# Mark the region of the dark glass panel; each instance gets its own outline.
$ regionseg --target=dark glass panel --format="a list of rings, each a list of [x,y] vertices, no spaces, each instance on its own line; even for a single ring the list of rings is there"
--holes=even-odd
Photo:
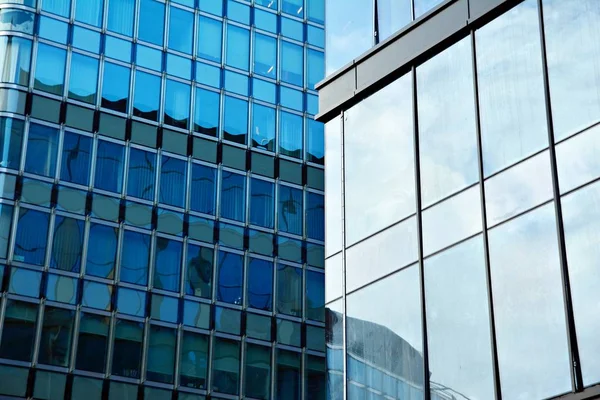
[[[214,250],[206,247],[188,244],[187,253],[186,274],[185,293],[191,295],[212,299],[213,264]]]
[[[113,288],[112,286],[90,281],[85,281],[83,287],[83,293],[81,302],[83,306],[109,311],[111,310],[111,303],[113,292]]]
[[[156,288],[175,292],[179,291],[183,245],[181,242],[167,239],[157,236],[155,250],[155,262],[153,286]]]
[[[166,204],[183,208],[185,204],[185,192],[187,172],[187,162],[183,160],[176,158],[163,155],[161,163],[160,185],[159,202]]]
[[[258,399],[270,399],[271,353],[271,348],[249,343],[246,345],[245,366],[245,396]]]
[[[95,276],[112,279],[114,278],[117,251],[118,235],[118,229],[113,227],[94,223],[91,223],[90,225],[88,242],[94,245],[88,246],[86,267],[85,271],[87,275]]]
[[[15,242],[14,253],[13,259],[16,261],[25,262],[29,264],[39,265],[43,265],[45,261],[45,257],[48,235],[48,230],[50,215],[39,211],[22,208],[19,211],[18,224]]]
[[[324,127],[323,123],[316,121],[309,117],[306,121],[306,129],[307,135],[306,139],[307,143],[306,156],[307,161],[323,165],[325,156],[325,140]],[[339,123],[338,119],[334,119],[335,122]]]
[[[307,355],[305,359],[304,379],[305,391],[305,400],[326,400],[327,396],[327,383],[326,362],[325,358]]]
[[[92,104],[96,103],[97,86],[99,62],[96,58],[86,56],[76,53],[72,53],[71,59],[68,97],[73,99]]]
[[[154,121],[158,121],[158,114],[160,98],[161,78],[158,76],[139,71],[136,71],[135,75],[134,104],[133,115],[136,116]]]
[[[14,267],[10,269],[10,283],[8,287],[8,292],[24,296],[32,297],[36,298],[40,297],[40,289],[42,278],[42,272],[24,268]]]
[[[242,255],[220,251],[218,254],[218,283],[216,300],[228,303],[240,305],[242,304],[243,257]]]
[[[229,96],[225,96],[224,101],[224,115],[223,138],[241,144],[246,144],[248,127],[248,101]]]
[[[180,128],[187,129],[190,115],[190,102],[191,90],[189,85],[168,79],[166,83],[166,88],[164,104],[164,123],[175,126]]]
[[[74,311],[52,307],[46,307],[44,313],[38,358],[38,363],[65,367],[69,367],[69,362],[72,344],[74,319],[75,315]]]
[[[128,109],[129,91],[129,82],[131,73],[130,68],[115,64],[104,62],[104,74],[101,106],[116,111],[126,113]]]
[[[84,234],[84,221],[60,216],[56,216],[54,226],[53,244],[50,262],[50,267],[72,272],[79,272],[81,268],[81,260],[83,248]]]
[[[121,281],[142,285],[146,285],[148,280],[148,267],[150,252],[150,243],[151,239],[149,235],[125,230],[123,238],[123,246],[121,259],[120,276]]]
[[[215,214],[216,192],[216,179],[217,171],[215,168],[193,163],[192,166],[192,174],[190,190],[190,208],[191,210],[213,215]]]
[[[199,389],[205,389],[207,381],[208,355],[209,337],[202,334],[184,331],[182,336],[179,374],[180,372],[180,382],[181,386]]]
[[[10,241],[10,236],[12,224],[13,210],[13,206],[5,204],[0,204],[0,258],[7,258],[8,250]],[[2,280],[2,271],[0,271],[0,284]]]
[[[97,145],[95,175],[94,187],[100,189],[118,193],[122,190],[124,164],[124,146],[111,142],[99,140]]]
[[[128,195],[151,201],[154,200],[155,183],[156,173],[156,154],[151,152],[145,151],[133,147],[130,149],[128,174],[127,193]]]
[[[7,300],[6,308],[4,317],[1,341],[0,346],[0,357],[13,360],[30,362],[33,352],[33,348],[36,331],[36,326],[38,311],[38,305],[12,300]]]
[[[324,231],[325,225],[325,220],[324,199],[323,195],[310,192],[307,192],[306,201],[306,235],[308,238],[317,240],[324,241],[325,237]]]
[[[301,189],[294,188],[289,186],[279,185],[278,188],[279,193],[278,202],[278,230],[298,235],[303,235],[303,194]]]
[[[301,353],[297,353],[278,349],[276,358],[277,362],[276,379],[276,396],[277,398],[293,400],[300,400],[301,392]]]
[[[274,183],[254,178],[252,178],[250,185],[250,223],[267,228],[274,228],[275,211],[274,210],[274,199],[275,195],[274,190]]]
[[[221,217],[243,222],[245,221],[246,205],[246,176],[223,170],[221,173],[221,206],[220,211]]]
[[[215,337],[213,343],[213,350],[212,355],[213,361],[212,366],[213,370],[212,377],[212,390],[217,392],[234,395],[238,395],[239,391],[240,357],[240,342],[229,340]]]
[[[25,172],[28,172],[49,177],[54,177],[56,168],[57,157],[58,149],[59,133],[58,129],[32,123],[30,123],[29,129],[25,167]]]
[[[103,316],[86,313],[82,313],[81,315],[77,347],[76,368],[82,370],[94,372],[103,373],[105,368],[109,329],[110,325],[110,317]]]
[[[146,301],[147,297],[146,292],[140,291],[124,288],[119,288],[118,292],[117,305],[117,309],[119,313],[123,313],[140,317],[146,317]]]
[[[141,377],[140,365],[142,352],[143,323],[132,322],[118,319],[115,325],[114,342],[112,362],[112,374],[125,377],[137,379]]]
[[[151,325],[149,332],[146,379],[152,381],[170,384],[173,383],[173,378],[175,363],[175,354],[176,330],[155,325]]]
[[[63,93],[63,89],[65,74],[66,50],[45,44],[38,44],[34,88],[61,96]]]
[[[65,131],[63,141],[62,157],[60,178],[62,180],[87,186],[89,184],[92,143],[92,139],[89,137]]]
[[[325,274],[320,272],[310,271],[306,270],[306,289],[305,293],[306,299],[306,305],[305,318],[322,322],[325,322],[324,303],[325,305]]]
[[[279,313],[300,317],[302,316],[302,269],[287,265],[279,264],[277,268],[277,307],[276,311]]]
[[[178,307],[179,303],[178,298],[156,294],[152,294],[151,302],[150,317],[153,319],[173,323],[177,323],[179,318],[178,317]]]
[[[0,117],[0,167],[4,168],[8,168],[16,170],[20,169],[21,153],[21,147],[23,142],[24,122],[21,120],[10,118]]]
[[[269,311],[272,311],[273,291],[273,263],[262,259],[250,258],[250,259],[247,271],[247,289],[248,307]]]

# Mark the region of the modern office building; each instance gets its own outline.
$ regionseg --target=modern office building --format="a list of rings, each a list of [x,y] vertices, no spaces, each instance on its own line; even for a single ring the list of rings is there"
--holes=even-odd
[[[327,78],[319,84],[319,120],[326,123],[326,276],[328,399],[390,399],[532,400],[560,398],[566,400],[600,398],[600,261],[600,2],[596,0],[375,0],[330,0],[327,4]]]
[[[324,77],[324,1],[317,0],[0,0],[0,388],[1,398],[70,399],[320,399],[325,397],[324,230],[324,126],[313,118],[318,108],[315,84]]]

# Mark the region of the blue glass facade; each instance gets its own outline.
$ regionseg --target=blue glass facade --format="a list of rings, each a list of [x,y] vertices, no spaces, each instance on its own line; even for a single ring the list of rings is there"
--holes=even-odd
[[[321,399],[325,397],[324,230],[324,128],[315,120],[317,94],[313,85],[324,77],[324,0],[0,0],[0,289],[2,293],[0,320],[0,397],[46,399]]]

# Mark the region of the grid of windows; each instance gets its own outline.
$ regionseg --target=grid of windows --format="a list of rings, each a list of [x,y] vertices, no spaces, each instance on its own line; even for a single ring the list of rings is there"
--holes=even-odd
[[[597,319],[593,311],[598,303],[598,208],[599,78],[600,53],[595,34],[600,26],[600,6],[592,0],[524,0],[508,10],[494,9],[491,21],[464,34],[445,49],[413,65],[410,71],[327,123],[325,138],[327,158],[327,250],[326,268],[328,399],[433,399],[476,398],[489,399],[594,398],[599,387]]]
[[[323,133],[323,125],[313,120],[318,108],[314,85],[324,74],[324,22],[304,13],[303,8],[324,9],[324,1],[170,0],[0,0],[0,55],[0,97],[0,152],[0,290],[4,293],[0,325],[0,395],[46,399],[65,398],[157,399],[228,398],[323,398],[325,383]]]

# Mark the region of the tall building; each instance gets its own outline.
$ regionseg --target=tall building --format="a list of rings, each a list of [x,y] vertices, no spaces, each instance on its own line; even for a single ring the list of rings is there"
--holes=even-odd
[[[319,399],[325,397],[324,230],[324,126],[313,118],[318,106],[315,84],[324,77],[324,1],[317,0],[0,0],[0,291],[0,398],[71,399]]]
[[[600,318],[600,234],[600,2],[596,0],[375,0],[329,0],[327,4],[327,78],[319,84],[319,120],[326,123],[326,276],[328,399],[397,399],[407,400],[479,399],[591,399],[600,397]]]

